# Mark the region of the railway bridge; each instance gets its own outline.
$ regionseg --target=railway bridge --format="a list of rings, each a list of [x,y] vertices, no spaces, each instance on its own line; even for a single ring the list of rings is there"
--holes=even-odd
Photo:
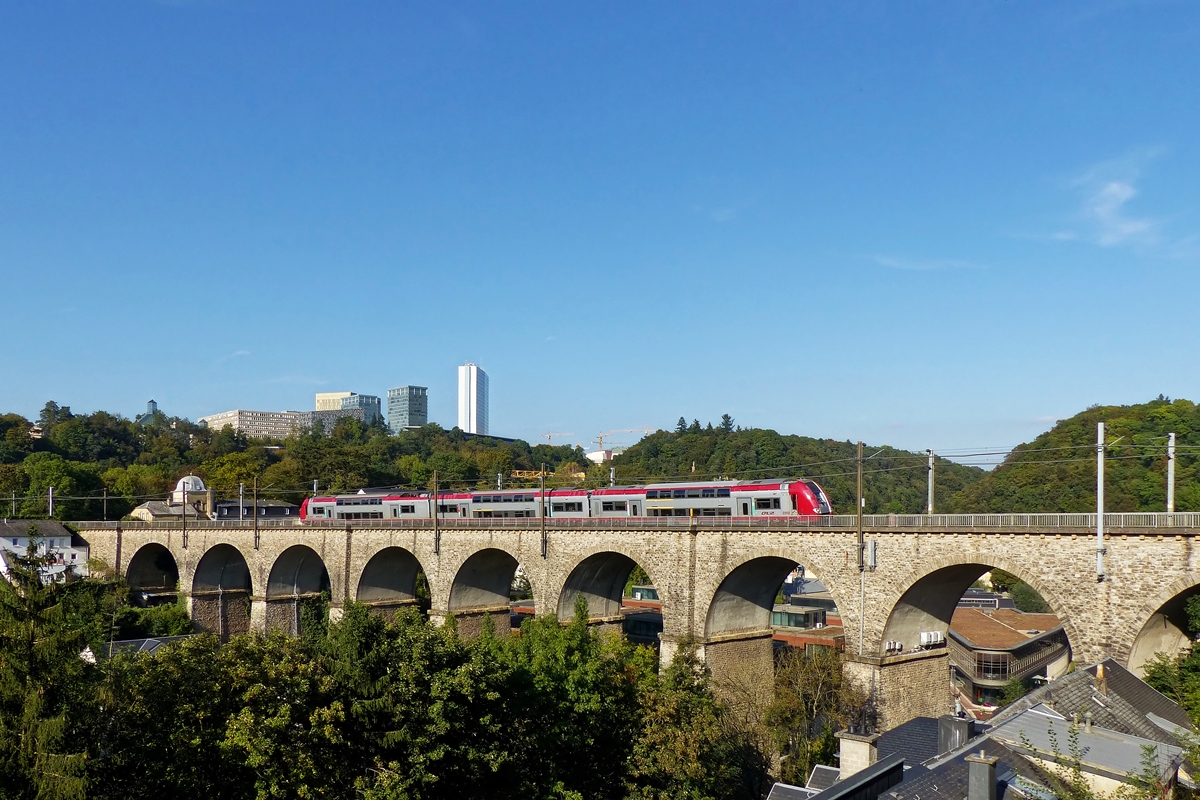
[[[946,630],[958,598],[985,571],[999,567],[1030,583],[1060,617],[1075,659],[1089,663],[1111,655],[1135,670],[1158,651],[1174,651],[1188,642],[1184,601],[1200,587],[1200,566],[1193,542],[1200,531],[1200,514],[1105,514],[1104,580],[1098,580],[1095,514],[911,515],[864,516],[863,525],[867,567],[860,570],[856,517],[790,518],[649,518],[569,520],[537,519],[466,519],[402,521],[251,523],[106,523],[74,523],[93,555],[125,576],[134,590],[182,594],[198,627],[226,636],[251,629],[297,631],[305,598],[329,592],[331,617],[340,615],[342,603],[353,599],[386,610],[415,605],[419,573],[427,579],[434,622],[454,616],[462,634],[471,635],[491,616],[499,632],[509,628],[509,588],[519,566],[531,583],[536,613],[571,617],[578,596],[585,598],[593,624],[618,625],[622,589],[635,564],[644,568],[659,591],[663,607],[662,658],[668,661],[684,638],[695,638],[716,679],[769,689],[772,652],[770,609],[784,577],[800,563],[827,586],[843,616],[848,670],[871,691],[884,730],[915,716],[945,713],[951,705],[947,649],[921,649],[920,633]]]

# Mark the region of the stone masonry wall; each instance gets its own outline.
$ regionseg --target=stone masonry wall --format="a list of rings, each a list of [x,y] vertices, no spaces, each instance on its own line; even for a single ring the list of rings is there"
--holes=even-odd
[[[853,532],[773,529],[577,529],[547,530],[547,555],[543,559],[540,530],[442,528],[438,543],[430,529],[312,527],[263,528],[256,543],[252,529],[227,526],[189,527],[186,549],[179,529],[132,526],[118,533],[110,528],[89,529],[86,523],[78,526],[94,557],[123,570],[140,547],[152,541],[164,545],[177,560],[182,596],[192,594],[197,568],[206,552],[218,544],[230,545],[245,558],[252,582],[252,619],[254,627],[292,627],[277,615],[292,611],[264,607],[275,561],[289,546],[306,545],[319,556],[328,571],[334,612],[344,598],[355,599],[367,564],[386,547],[402,548],[416,558],[429,583],[434,619],[454,613],[461,625],[471,608],[451,608],[452,589],[466,560],[487,548],[509,554],[530,579],[537,614],[557,613],[572,572],[586,557],[617,552],[642,565],[659,589],[663,604],[663,640],[667,645],[691,636],[704,646],[714,674],[744,663],[769,663],[761,644],[733,643],[729,634],[750,634],[769,625],[769,606],[742,630],[723,630],[711,610],[731,576],[773,559],[802,564],[828,587],[840,609],[850,655],[863,657],[878,656],[897,608],[924,600],[941,590],[941,571],[961,564],[1003,568],[1033,585],[1061,618],[1075,659],[1089,663],[1110,655],[1124,661],[1147,620],[1169,599],[1200,584],[1193,529],[1110,531],[1106,540],[1107,581],[1095,580],[1095,537],[1088,532],[870,531],[865,535],[877,543],[878,567],[859,576]],[[889,721],[906,716],[914,702],[932,713],[944,710],[941,676],[931,691],[933,672],[944,670],[931,664],[898,668],[884,663],[879,674],[881,701],[887,701]],[[498,631],[507,623],[507,614],[496,614]],[[210,615],[202,601],[199,612],[206,621]],[[664,646],[663,657],[668,659],[675,647]]]

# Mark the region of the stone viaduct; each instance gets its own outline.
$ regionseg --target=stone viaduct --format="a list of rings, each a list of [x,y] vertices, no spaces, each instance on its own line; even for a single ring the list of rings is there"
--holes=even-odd
[[[1192,546],[1200,529],[1200,514],[1106,514],[1105,580],[1097,580],[1095,515],[885,515],[864,517],[865,541],[874,543],[875,567],[859,571],[855,518],[653,518],[564,521],[528,519],[445,520],[435,532],[430,520],[267,524],[190,523],[185,533],[177,523],[74,523],[94,558],[124,574],[132,587],[147,592],[179,590],[198,626],[225,636],[251,629],[297,631],[304,599],[329,592],[331,617],[350,599],[388,610],[415,604],[419,572],[428,582],[434,622],[454,616],[462,634],[472,635],[490,615],[499,632],[509,629],[509,588],[519,564],[532,586],[536,613],[571,617],[577,596],[585,597],[594,624],[619,624],[622,586],[637,563],[658,587],[663,606],[662,658],[667,661],[686,637],[695,638],[716,679],[769,687],[772,658],[770,608],[784,578],[799,563],[827,586],[841,611],[846,639],[845,659],[852,675],[872,693],[883,730],[915,716],[945,713],[951,704],[947,649],[920,649],[920,632],[946,631],[955,603],[969,585],[992,567],[1010,571],[1034,587],[1060,617],[1076,660],[1089,663],[1111,655],[1136,670],[1156,651],[1173,651],[1187,642],[1184,601],[1200,583],[1200,557]],[[902,642],[902,653],[885,654],[888,641]]]

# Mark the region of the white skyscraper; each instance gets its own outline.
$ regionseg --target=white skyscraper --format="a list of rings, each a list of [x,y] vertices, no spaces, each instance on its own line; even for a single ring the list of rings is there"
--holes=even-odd
[[[474,364],[468,363],[458,367],[458,427],[465,432],[485,435],[489,433],[488,376],[481,368]]]

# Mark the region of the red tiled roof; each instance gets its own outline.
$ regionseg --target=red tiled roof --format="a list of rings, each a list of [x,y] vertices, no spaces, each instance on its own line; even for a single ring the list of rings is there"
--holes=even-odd
[[[1019,644],[1037,635],[1025,632],[1030,630],[1044,632],[1060,626],[1057,615],[1025,613],[1011,609],[956,608],[950,626],[953,631],[979,648],[1008,648]]]

